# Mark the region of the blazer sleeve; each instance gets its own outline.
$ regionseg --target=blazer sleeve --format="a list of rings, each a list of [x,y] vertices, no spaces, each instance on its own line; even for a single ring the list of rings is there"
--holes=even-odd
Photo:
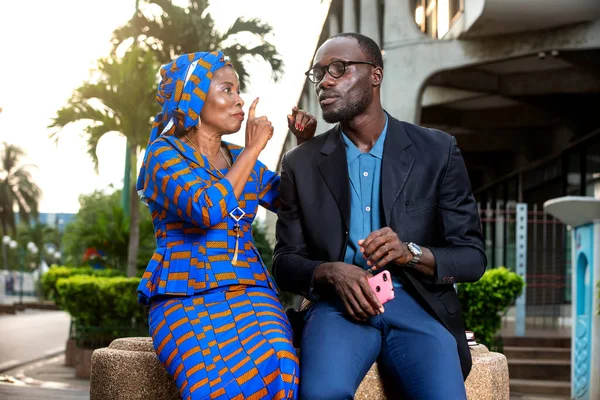
[[[434,283],[443,284],[476,281],[484,274],[487,261],[484,250],[484,245],[479,214],[475,200],[472,193],[469,179],[465,164],[455,138],[451,137],[448,160],[446,170],[440,185],[438,209],[441,217],[442,234],[445,239],[445,246],[429,247],[436,260],[436,273]]]
[[[280,190],[280,204],[276,229],[276,243],[274,252],[273,267],[274,278],[282,290],[298,294],[313,300],[313,291],[311,287],[314,271],[323,261],[310,260],[304,237],[301,219],[301,214],[297,196],[297,191],[293,172],[285,155],[282,162]]]
[[[239,206],[231,183],[224,178],[215,183],[202,179],[196,174],[192,172],[188,163],[180,153],[163,140],[158,140],[149,147],[149,153],[146,157],[146,175],[144,179],[143,195],[170,212],[175,214],[186,221],[204,228],[210,227],[222,222],[231,211]]]
[[[256,169],[257,169],[259,185],[259,192],[258,197],[260,205],[269,210],[276,213],[279,209],[280,181],[280,176],[275,172],[271,171],[263,164],[258,160]]]

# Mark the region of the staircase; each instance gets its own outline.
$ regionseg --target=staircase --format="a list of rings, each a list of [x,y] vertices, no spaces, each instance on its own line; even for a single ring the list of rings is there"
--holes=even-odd
[[[526,397],[532,395],[543,395],[553,399],[570,399],[571,353],[571,339],[563,337],[527,337],[503,336],[504,353],[508,360],[510,383],[511,398]]]

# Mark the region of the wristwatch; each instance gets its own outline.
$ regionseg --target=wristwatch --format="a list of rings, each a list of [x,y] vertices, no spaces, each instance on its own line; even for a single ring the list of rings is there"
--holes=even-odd
[[[407,263],[406,266],[410,268],[410,267],[414,267],[419,261],[423,253],[422,252],[421,248],[416,244],[410,241],[407,245],[408,249],[413,256],[412,260]]]

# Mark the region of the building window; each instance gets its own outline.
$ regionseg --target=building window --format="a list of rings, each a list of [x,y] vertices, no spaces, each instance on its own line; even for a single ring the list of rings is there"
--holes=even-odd
[[[415,20],[420,29],[430,37],[439,39],[444,37],[451,27],[454,21],[461,15],[464,8],[464,0],[416,0],[415,9]]]
[[[595,140],[590,145],[586,147],[585,174],[585,195],[600,199],[600,137],[596,136]]]
[[[578,196],[582,194],[582,186],[581,157],[581,153],[578,151],[571,151],[567,153],[567,163],[566,186],[566,194]]]

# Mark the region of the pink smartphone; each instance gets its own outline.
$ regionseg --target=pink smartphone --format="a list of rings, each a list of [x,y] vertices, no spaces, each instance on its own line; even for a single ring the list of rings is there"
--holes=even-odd
[[[390,300],[394,298],[394,290],[392,280],[389,271],[385,270],[384,271],[368,279],[370,287],[371,287],[381,304],[383,304]]]

